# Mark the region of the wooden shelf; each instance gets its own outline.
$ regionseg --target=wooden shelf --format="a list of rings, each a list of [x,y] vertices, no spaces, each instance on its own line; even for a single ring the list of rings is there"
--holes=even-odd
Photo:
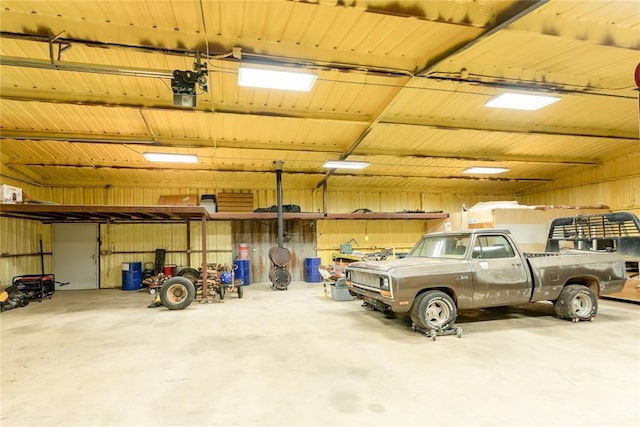
[[[443,213],[346,213],[342,214],[336,213],[323,213],[303,212],[299,213],[283,212],[283,219],[314,219],[318,220],[322,219],[333,220],[416,220],[445,219],[449,217],[449,214]],[[233,212],[218,212],[209,214],[209,219],[214,220],[226,220],[277,219],[277,212],[260,213]]]
[[[248,220],[257,219],[264,220],[277,219],[277,212],[261,212],[257,213],[251,212],[218,212],[209,214],[209,220]],[[308,213],[310,212],[295,213],[285,212],[283,215],[283,219],[324,219],[324,213]]]
[[[337,220],[341,219],[376,220],[394,220],[421,219],[425,220],[436,219],[445,219],[449,217],[449,213],[347,213],[343,214],[337,213],[327,213],[324,219],[330,219]]]
[[[0,215],[8,217],[40,220],[44,222],[132,222],[200,220],[204,217],[209,220],[277,220],[277,212],[222,212],[208,213],[203,206],[176,206],[148,205],[126,206],[88,205],[13,204],[0,204]],[[446,219],[450,215],[446,213],[345,213],[283,212],[283,219],[332,220],[417,220]]]
[[[171,222],[193,220],[200,220],[208,215],[206,209],[200,206],[164,206],[148,205],[126,206],[100,205],[62,205],[40,204],[0,204],[0,216],[39,220],[43,222],[95,222],[99,223],[112,222],[161,222],[166,221]]]

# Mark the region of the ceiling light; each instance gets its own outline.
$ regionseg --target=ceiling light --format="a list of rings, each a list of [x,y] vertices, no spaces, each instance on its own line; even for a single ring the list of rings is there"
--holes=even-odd
[[[256,68],[239,67],[238,84],[239,86],[286,90],[303,91],[309,92],[314,84],[317,78],[316,74],[305,72],[298,72]]]
[[[526,110],[537,110],[560,100],[562,98],[539,95],[533,95],[513,93],[505,93],[493,98],[483,105],[487,107]]]
[[[368,162],[344,161],[326,161],[323,166],[325,168],[332,168],[353,169],[363,169],[369,166]]]
[[[478,166],[474,167],[465,168],[464,173],[475,174],[496,174],[503,173],[509,171],[509,169],[508,168],[498,167],[485,167]]]
[[[146,152],[142,154],[148,161],[155,162],[183,163],[197,163],[198,159],[196,155],[188,154],[164,153],[158,153]]]

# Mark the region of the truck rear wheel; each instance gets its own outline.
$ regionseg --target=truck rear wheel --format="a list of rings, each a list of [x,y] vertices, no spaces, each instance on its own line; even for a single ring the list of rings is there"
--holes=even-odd
[[[434,290],[428,291],[420,295],[414,302],[411,312],[411,318],[414,324],[423,329],[439,331],[451,328],[457,317],[457,309],[452,297],[441,291]]]
[[[166,280],[160,289],[160,298],[163,305],[172,310],[184,309],[192,302],[195,297],[195,288],[192,282],[184,277],[176,276]]]
[[[592,320],[596,315],[598,307],[597,297],[589,287],[581,285],[574,284],[565,286],[561,292],[559,297],[554,303],[554,308],[558,317],[574,320]]]

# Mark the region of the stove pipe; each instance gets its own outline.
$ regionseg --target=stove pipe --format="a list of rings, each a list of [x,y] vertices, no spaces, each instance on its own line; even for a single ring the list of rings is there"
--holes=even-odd
[[[283,214],[282,189],[282,175],[283,161],[279,160],[274,161],[276,173],[277,195],[277,244],[281,249],[284,245]]]

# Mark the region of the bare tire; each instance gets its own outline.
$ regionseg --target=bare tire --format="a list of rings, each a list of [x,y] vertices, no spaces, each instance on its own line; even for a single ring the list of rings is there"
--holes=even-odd
[[[566,285],[561,292],[559,297],[554,303],[554,308],[558,317],[574,320],[590,320],[594,318],[597,312],[598,306],[597,298],[593,291],[585,285]]]
[[[420,295],[414,302],[411,312],[411,318],[414,324],[423,329],[427,330],[440,331],[448,329],[453,325],[457,317],[457,308],[452,298],[443,292],[434,290],[435,291],[428,291]]]
[[[176,276],[166,280],[160,289],[160,298],[163,305],[172,310],[177,310],[186,308],[192,302],[195,297],[195,288],[192,282],[184,277]]]
[[[225,286],[221,284],[220,283],[220,287],[218,289],[218,293],[221,300],[223,300],[225,295]]]
[[[178,276],[180,276],[184,277],[188,279],[194,284],[200,279],[201,275],[199,271],[193,268],[183,268],[178,274]]]
[[[243,298],[243,285],[238,285],[237,288],[238,298]]]

